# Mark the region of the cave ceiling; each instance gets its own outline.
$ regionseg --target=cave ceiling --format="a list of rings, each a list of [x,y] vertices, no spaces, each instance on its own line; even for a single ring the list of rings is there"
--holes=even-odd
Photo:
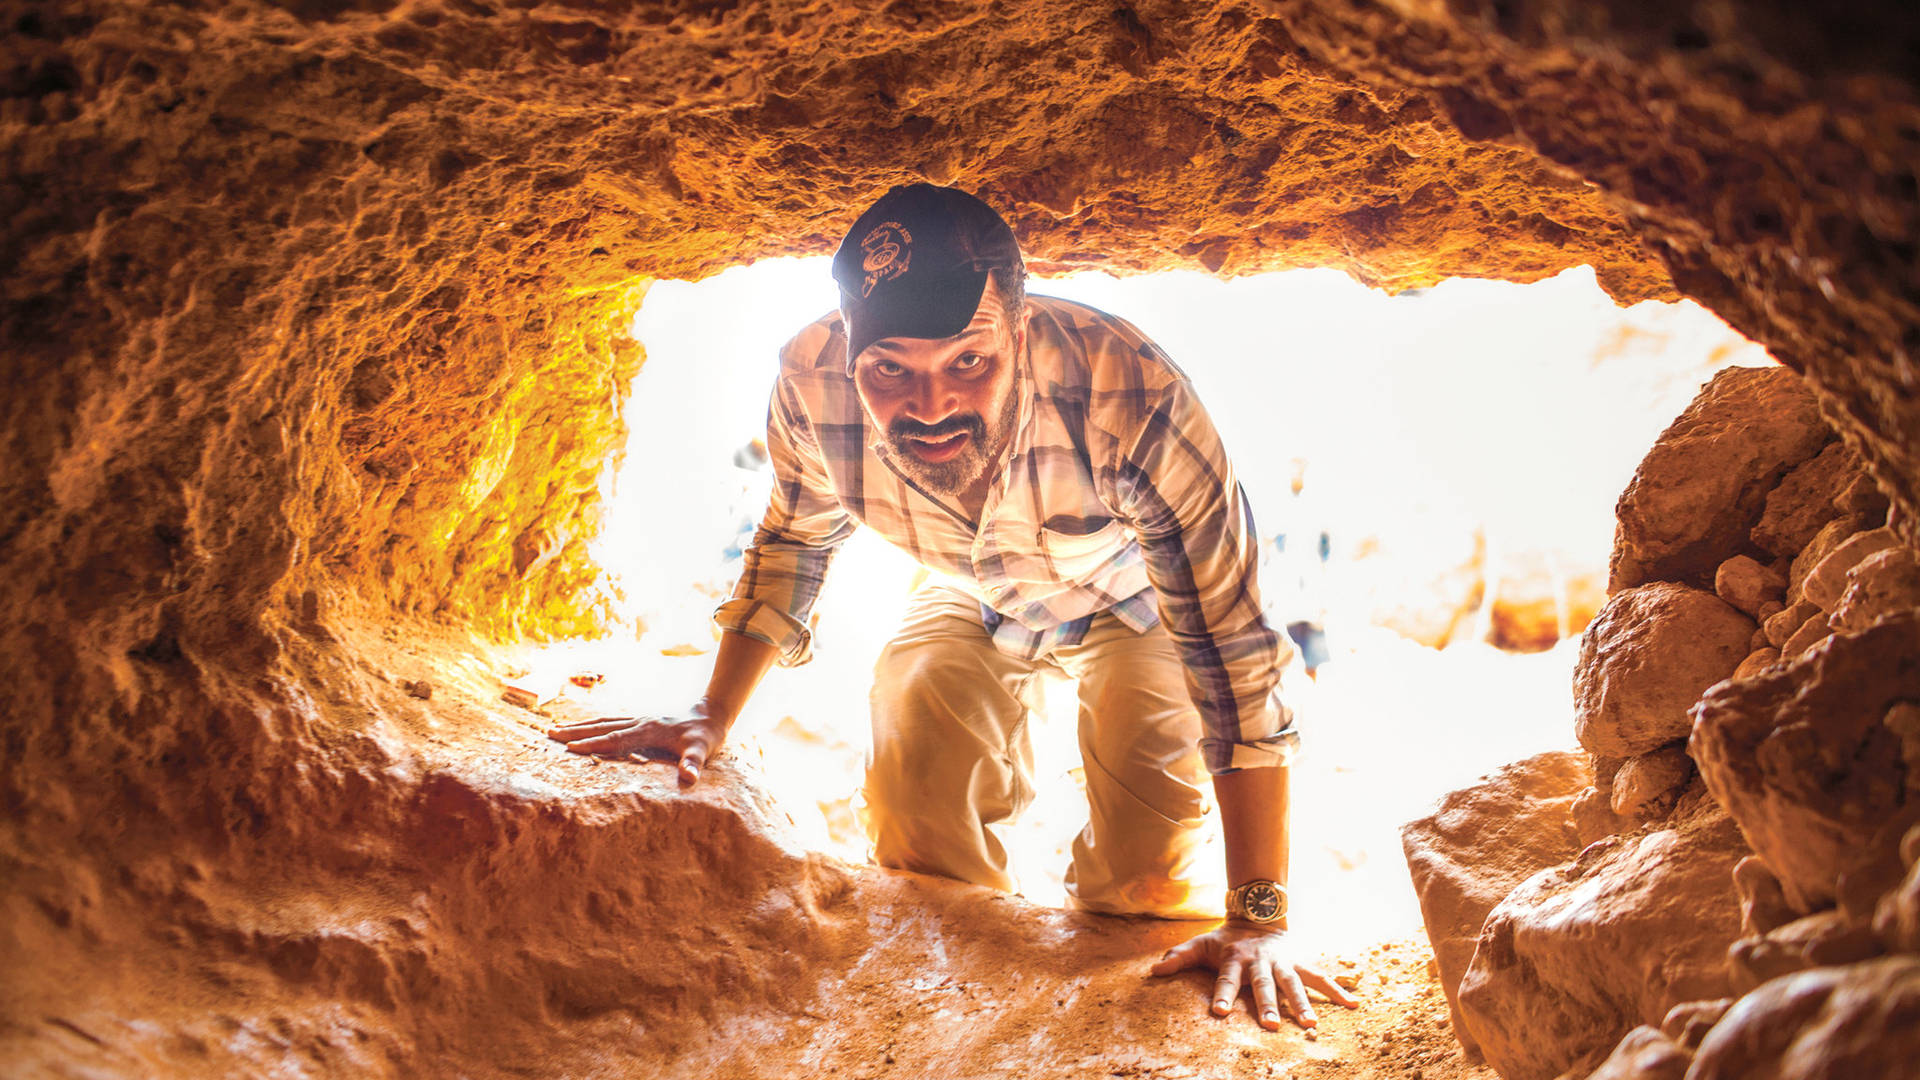
[[[1037,270],[1195,268],[1223,275],[1334,266],[1369,284],[1400,290],[1463,274],[1529,281],[1584,263],[1619,302],[1694,296],[1812,379],[1828,412],[1901,507],[1920,506],[1916,160],[1915,18],[1903,4],[1861,3],[1840,14],[1726,0],[1689,5],[1224,0],[1220,2],[502,3],[485,0],[119,4],[82,1],[15,6],[1,114],[9,263],[0,341],[26,372],[9,438],[22,468],[3,490],[35,572],[84,566],[128,546],[109,524],[97,552],[56,543],[133,492],[172,509],[152,570],[121,574],[132,593],[154,594],[190,548],[190,575],[264,602],[286,576],[249,569],[263,557],[294,569],[317,562],[380,586],[411,610],[522,605],[578,591],[593,575],[577,541],[598,528],[597,474],[624,444],[619,408],[641,356],[618,328],[649,279],[703,276],[762,257],[829,252],[857,207],[894,184],[926,179],[977,190],[1012,220]],[[240,495],[252,531],[196,528],[193,503],[136,462]],[[293,490],[266,493],[261,471],[293,470]]]

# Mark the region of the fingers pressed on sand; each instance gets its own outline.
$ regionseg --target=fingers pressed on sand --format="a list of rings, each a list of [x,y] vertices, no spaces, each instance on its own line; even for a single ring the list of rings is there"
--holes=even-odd
[[[1293,1019],[1303,1027],[1310,1028],[1317,1025],[1317,1017],[1309,1001],[1305,987],[1299,977],[1289,970],[1280,973],[1279,982],[1286,999],[1288,1010]]]
[[[566,743],[566,748],[571,752],[581,754],[615,754],[623,752],[625,748],[625,741],[614,735],[603,735],[596,737],[580,739]]]
[[[1323,973],[1315,971],[1301,974],[1302,979],[1308,988],[1320,992],[1331,1002],[1350,1008],[1358,1008],[1359,1001]]]
[[[1238,997],[1241,984],[1241,964],[1237,961],[1227,961],[1222,965],[1214,988],[1212,1010],[1216,1016],[1223,1016],[1228,1013],[1234,1000]]]
[[[548,729],[547,734],[550,738],[566,741],[608,734],[628,727],[632,721],[596,721],[591,723],[563,725]]]
[[[1255,969],[1251,979],[1256,1018],[1261,1027],[1271,1031],[1279,1028],[1279,1012],[1274,978],[1270,966],[1260,963]]]
[[[1186,942],[1167,951],[1159,961],[1155,963],[1151,969],[1151,974],[1161,976],[1173,974],[1195,966],[1198,962],[1199,950],[1192,942]]]
[[[640,718],[634,717],[599,717],[591,720],[577,721],[554,725],[552,730],[567,731],[598,729],[604,728],[610,730],[635,724]]]

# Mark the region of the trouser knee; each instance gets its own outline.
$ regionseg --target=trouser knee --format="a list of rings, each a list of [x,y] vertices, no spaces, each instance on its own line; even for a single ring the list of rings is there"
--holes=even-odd
[[[1011,888],[1004,848],[987,827],[1014,815],[1032,798],[1023,742],[1021,707],[991,675],[968,663],[964,652],[929,646],[889,647],[878,665],[872,695],[873,746],[865,784],[866,822],[876,861],[884,866],[936,874],[1001,888]]]

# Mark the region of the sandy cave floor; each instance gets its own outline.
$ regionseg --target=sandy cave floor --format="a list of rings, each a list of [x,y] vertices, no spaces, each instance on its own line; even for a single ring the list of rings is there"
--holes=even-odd
[[[701,1005],[708,1029],[649,1041],[672,1065],[648,1060],[644,1074],[698,1076],[881,1076],[1370,1077],[1471,1080],[1495,1075],[1464,1061],[1453,1039],[1429,946],[1395,920],[1373,941],[1346,940],[1323,955],[1325,966],[1363,998],[1357,1011],[1322,1004],[1319,1030],[1260,1031],[1243,1000],[1235,1015],[1217,1020],[1204,1009],[1211,976],[1193,971],[1167,980],[1147,977],[1148,965],[1203,924],[1105,918],[1046,907],[990,890],[827,859],[845,868],[872,943],[823,973],[812,1000],[799,1009],[752,1007],[731,1014],[722,1000]],[[472,775],[489,776],[513,790],[582,798],[616,791],[650,799],[765,805],[754,762],[721,757],[695,792],[680,792],[666,765],[603,761],[571,755],[542,734],[549,724],[593,716],[594,703],[560,699],[530,711],[502,701],[502,672],[519,670],[531,651],[489,650],[464,637],[345,628],[337,635],[373,681],[387,717],[401,725],[424,760],[444,756]],[[631,1014],[592,1020],[607,1053],[587,1052],[568,1069],[579,1075],[637,1075],[629,1037],[645,1024],[644,1005]],[[409,695],[409,685],[422,678],[433,684],[430,700]],[[776,838],[803,859],[801,844],[789,836]]]

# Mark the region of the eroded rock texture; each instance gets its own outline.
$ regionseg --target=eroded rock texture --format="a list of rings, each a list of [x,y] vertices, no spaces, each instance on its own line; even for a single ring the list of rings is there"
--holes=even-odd
[[[1610,569],[1609,591],[1619,591],[1649,582],[1683,582],[1712,588],[1721,561],[1739,555],[1775,487],[1789,470],[1815,456],[1832,437],[1804,380],[1782,368],[1733,368],[1720,372],[1662,435],[1637,470],[1617,507],[1618,530]]]
[[[1576,733],[1582,745],[1595,755],[1617,759],[1648,752],[1686,736],[1692,724],[1687,712],[1705,689],[1729,675],[1744,656],[1755,625],[1739,611],[1712,594],[1666,581],[1616,593],[1585,633],[1574,682]]]
[[[1912,1075],[1915,1060],[1920,1058],[1920,1030],[1910,1020],[1920,1005],[1920,959],[1904,956],[1851,965],[1819,968],[1771,982],[1742,1000],[1703,1040],[1688,1076],[1691,1080],[1812,1080],[1823,1077]]]
[[[1674,1005],[1728,994],[1725,952],[1740,930],[1739,906],[1727,886],[1734,864],[1747,853],[1737,831],[1717,805],[1698,799],[1670,827],[1595,843],[1569,864],[1544,870],[1517,886],[1489,913],[1459,990],[1459,1011],[1489,1063],[1510,1080],[1550,1080],[1610,1046],[1637,1024],[1657,1024]]]
[[[532,736],[458,695],[401,692],[435,670],[393,671],[382,641],[592,631],[606,621],[588,553],[638,351],[624,330],[649,278],[702,275],[757,256],[826,251],[856,205],[900,181],[925,178],[977,188],[1013,219],[1039,267],[1258,269],[1332,265],[1391,288],[1467,273],[1528,280],[1586,262],[1619,299],[1694,295],[1806,377],[1822,411],[1867,471],[1842,494],[1833,542],[1883,523],[1911,543],[1920,508],[1914,18],[1909,5],[1710,4],[1209,2],[586,5],[452,0],[148,4],[44,0],[8,6],[0,62],[0,362],[5,364],[0,482],[0,798],[8,1059],[125,1075],[281,1070],[414,1073],[420,1046],[473,1074],[516,1069],[537,1034],[557,1032],[583,1072],[628,1052],[715,1072],[723,1054],[685,1031],[804,1021],[809,984],[773,949],[823,933],[801,958],[848,1003],[897,969],[833,910],[848,902],[874,920],[932,918],[925,941],[1017,935],[1029,922],[896,893],[898,882],[820,869],[736,829],[748,811],[600,778],[577,761],[506,767]],[[642,960],[686,956],[669,921],[622,945],[595,944],[605,927],[660,919],[675,885],[699,886],[726,914],[709,942],[772,955],[762,969],[708,968],[741,1009],[722,1018]],[[1815,606],[1771,645],[1820,650],[1831,614]],[[688,836],[744,862],[628,852]],[[968,962],[1002,994],[1027,974],[987,951]],[[1149,942],[1131,939],[1077,955],[1112,974]],[[971,1049],[1035,1045],[1017,1024]],[[1791,543],[1813,520],[1795,517],[1765,543]],[[1104,1045],[1062,1036],[1058,1061]],[[485,1023],[460,1011],[498,998]]]
[[[1861,633],[1837,636],[1793,662],[1749,678],[1717,685],[1700,703],[1690,747],[1709,789],[1734,815],[1750,843],[1778,876],[1789,902],[1802,913],[1817,910],[1835,901],[1838,877],[1909,799],[1901,736],[1884,721],[1902,701],[1920,700],[1920,611],[1887,618]]]
[[[1450,793],[1431,816],[1408,823],[1402,830],[1403,844],[1427,931],[1462,1046],[1476,1056],[1477,1045],[1458,1008],[1458,990],[1489,912],[1517,885],[1540,870],[1571,860],[1585,844],[1572,811],[1574,799],[1593,782],[1589,763],[1573,752],[1549,752],[1506,767],[1473,787]]]
[[[1874,1046],[1909,1042],[1896,1013],[1865,1004],[1875,992],[1902,999],[1901,968],[1875,964],[1888,952],[1912,959],[1913,871],[1920,841],[1920,594],[1914,586],[1915,552],[1860,487],[1859,463],[1835,442],[1787,370],[1723,372],[1660,438],[1619,503],[1611,598],[1585,634],[1574,680],[1574,732],[1592,756],[1594,785],[1568,804],[1557,794],[1524,794],[1506,814],[1535,844],[1571,830],[1604,799],[1622,832],[1514,886],[1504,860],[1462,845],[1448,872],[1509,892],[1486,914],[1456,996],[1462,1042],[1510,1077],[1675,1080],[1712,1076],[1872,1075],[1896,1066]],[[1437,952],[1469,935],[1428,918]]]

